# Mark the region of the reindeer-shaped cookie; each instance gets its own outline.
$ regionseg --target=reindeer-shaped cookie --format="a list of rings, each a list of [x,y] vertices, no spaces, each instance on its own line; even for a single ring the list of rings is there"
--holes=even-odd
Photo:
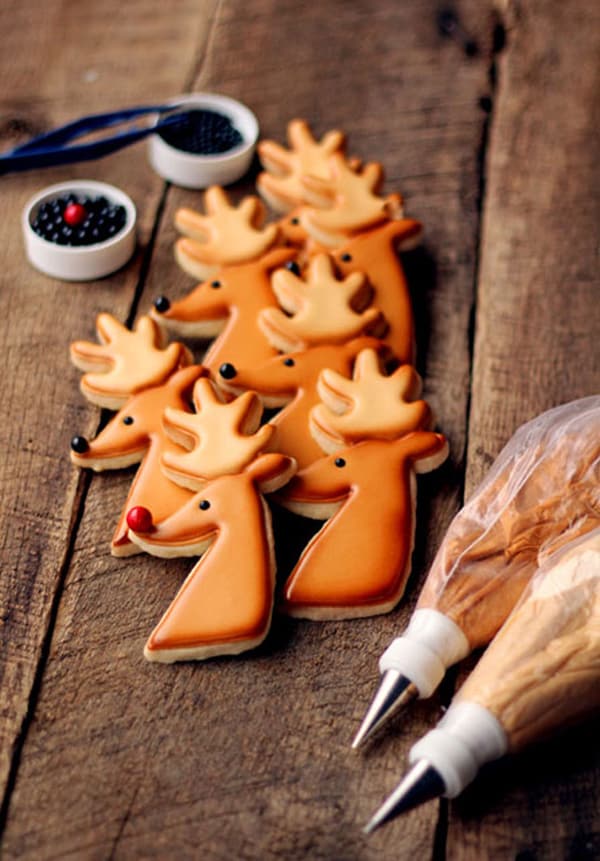
[[[331,371],[322,373],[318,389],[324,403],[313,410],[310,418],[317,437],[332,453],[299,472],[277,500],[294,512],[328,521],[307,546],[284,587],[283,610],[291,615],[317,619],[348,618],[389,612],[402,596],[410,569],[415,519],[415,473],[428,472],[442,463],[448,453],[444,437],[425,429],[433,419],[425,401],[413,401],[421,385],[414,369],[402,365],[388,378],[380,373],[376,353],[367,350],[358,356],[352,381]]]
[[[71,358],[79,368],[104,367],[104,372],[85,373],[80,387],[89,400],[114,409],[122,406],[94,439],[89,441],[84,436],[75,436],[71,443],[71,458],[74,464],[98,471],[118,469],[141,463],[132,482],[111,542],[111,553],[116,556],[125,556],[139,551],[127,538],[126,512],[132,507],[153,504],[157,516],[163,518],[183,505],[190,495],[189,491],[171,481],[160,467],[161,456],[176,446],[164,431],[162,418],[165,408],[189,409],[189,401],[194,382],[206,371],[199,365],[185,365],[190,356],[181,344],[173,344],[161,351],[157,346],[159,334],[156,324],[149,318],[141,317],[132,333],[108,314],[101,314],[96,324],[103,346],[79,340],[71,345]]]
[[[270,514],[262,495],[280,488],[294,474],[295,466],[293,459],[278,453],[262,453],[273,432],[269,426],[258,427],[261,411],[257,396],[250,392],[228,404],[222,404],[209,380],[200,379],[194,389],[195,415],[169,409],[164,417],[171,436],[186,446],[163,457],[164,468],[173,479],[196,491],[182,508],[164,521],[158,521],[151,505],[146,518],[141,518],[137,510],[131,520],[130,538],[142,549],[155,555],[168,557],[204,554],[192,570],[146,644],[145,656],[152,661],[198,660],[222,654],[235,654],[257,646],[268,633],[272,613],[275,570]],[[145,520],[144,530],[137,525]]]
[[[322,452],[310,432],[308,420],[311,409],[319,402],[316,387],[319,375],[325,367],[350,376],[355,356],[369,346],[383,353],[388,350],[378,339],[360,334],[381,321],[378,309],[353,310],[352,301],[366,288],[362,276],[337,279],[330,260],[325,254],[312,258],[305,280],[291,272],[276,272],[273,278],[273,286],[285,309],[296,312],[288,317],[279,309],[264,309],[258,316],[258,324],[273,347],[288,350],[283,354],[254,365],[239,366],[227,359],[219,368],[219,386],[235,395],[244,390],[256,390],[266,407],[284,407],[270,420],[276,431],[274,442],[276,449],[291,454],[302,468],[321,456]]]
[[[161,326],[183,337],[215,339],[203,359],[203,365],[214,372],[225,359],[244,365],[263,361],[276,352],[262,336],[256,325],[259,310],[278,304],[270,285],[271,272],[294,258],[297,253],[294,249],[272,247],[277,231],[270,228],[258,229],[254,226],[256,206],[262,206],[256,198],[248,199],[236,207],[230,206],[223,191],[215,186],[206,192],[208,214],[201,216],[187,210],[179,216],[180,225],[197,238],[180,239],[177,244],[177,256],[180,263],[193,261],[191,268],[198,273],[210,271],[211,275],[181,300],[171,302],[162,295],[155,300],[152,316]],[[206,237],[206,241],[197,241],[201,235]]]

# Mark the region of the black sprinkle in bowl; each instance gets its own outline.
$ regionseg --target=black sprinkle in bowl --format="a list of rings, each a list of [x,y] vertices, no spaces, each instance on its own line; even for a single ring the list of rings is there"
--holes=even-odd
[[[124,266],[132,256],[136,242],[136,209],[131,199],[123,191],[109,184],[88,180],[73,180],[47,187],[29,200],[23,209],[22,224],[26,255],[32,266],[47,275],[66,281],[83,281],[94,280],[108,275]],[[105,199],[106,204],[118,209],[118,230],[107,237],[105,231],[100,231],[98,242],[91,235],[79,244],[66,244],[62,241],[53,241],[48,234],[42,235],[35,231],[39,222],[38,215],[46,203],[65,198],[70,195],[77,201]]]
[[[193,112],[192,116],[204,120],[205,128],[187,140],[183,138],[180,147],[173,144],[179,139],[177,131],[152,135],[148,142],[150,164],[160,176],[178,186],[193,189],[203,189],[213,185],[228,185],[236,181],[249,170],[258,138],[259,128],[255,115],[243,104],[226,96],[208,93],[193,93],[172,99],[173,107]],[[206,143],[206,152],[188,151],[198,147],[202,149]]]

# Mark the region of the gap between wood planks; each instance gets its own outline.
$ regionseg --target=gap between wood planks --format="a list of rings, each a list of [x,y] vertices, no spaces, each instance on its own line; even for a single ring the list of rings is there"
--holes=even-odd
[[[498,62],[499,55],[507,46],[507,29],[504,18],[499,9],[496,9],[492,25],[492,34],[488,75],[489,81],[489,95],[481,97],[480,106],[486,113],[478,155],[478,176],[479,182],[476,209],[477,213],[476,248],[473,274],[472,301],[469,319],[468,340],[469,368],[469,381],[466,408],[465,435],[463,457],[465,464],[461,477],[460,495],[461,505],[465,503],[466,469],[466,458],[469,444],[475,334],[476,326],[478,298],[478,290],[481,256],[482,224],[486,193],[486,181],[487,157],[491,139],[495,105],[498,91],[501,85]],[[432,851],[432,861],[446,861],[446,854],[449,820],[449,800],[443,797],[438,801],[438,818],[435,830]],[[440,687],[441,698],[444,708],[448,707],[455,693],[457,673],[451,667]],[[472,47],[474,43],[465,40],[464,34],[459,34],[466,54]]]
[[[61,565],[55,592],[47,616],[47,626],[26,711],[19,734],[15,741],[5,794],[0,807],[0,838],[4,830],[19,768],[22,752],[36,708],[47,663],[65,582],[70,566],[93,475],[84,471],[79,480],[69,531],[69,539]],[[501,84],[498,73],[497,57],[505,47],[506,31],[501,14],[498,10],[491,24],[493,31],[489,61],[489,96],[482,98],[481,107],[486,113],[478,155],[478,178],[476,246],[471,309],[468,334],[469,372],[469,387],[466,408],[465,456],[468,449],[471,405],[471,385],[473,366],[473,352],[477,311],[477,291],[481,253],[482,218],[485,204],[487,155],[489,149],[497,92]],[[145,287],[171,186],[165,182],[155,213],[150,239],[144,251],[139,274],[126,323],[129,328],[135,320]],[[188,91],[200,77],[211,50],[223,0],[218,1],[203,51],[192,65],[182,91]],[[432,861],[445,861],[449,814],[448,800],[441,798],[439,804],[439,811],[432,846]],[[457,677],[450,671],[442,687],[442,701],[446,707],[452,698]],[[115,839],[110,858],[114,856],[134,801],[134,796]],[[474,42],[465,41],[463,32],[447,35],[460,41],[466,55],[470,57]],[[461,477],[460,498],[464,504],[466,471]],[[104,410],[98,424],[98,431],[106,422],[109,414]]]
[[[5,829],[12,795],[16,781],[23,749],[36,708],[44,674],[48,660],[65,582],[69,570],[93,475],[90,471],[82,471],[78,482],[71,520],[68,532],[69,538],[57,580],[56,587],[47,616],[47,625],[40,652],[40,657],[35,673],[26,710],[19,733],[15,740],[4,796],[0,805],[0,842]],[[134,322],[147,279],[171,184],[165,181],[155,212],[150,238],[144,250],[139,273],[126,323],[129,329]],[[208,35],[203,41],[203,50],[198,52],[198,59],[194,59],[188,75],[183,84],[183,92],[188,92],[202,72],[212,43],[223,0],[218,0]],[[108,421],[109,411],[102,410],[96,431],[96,435]],[[113,854],[124,826],[124,822],[113,848]]]

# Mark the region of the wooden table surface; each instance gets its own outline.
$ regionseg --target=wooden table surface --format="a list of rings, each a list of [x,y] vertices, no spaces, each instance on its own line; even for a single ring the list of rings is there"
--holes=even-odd
[[[428,397],[452,446],[449,463],[420,482],[417,544],[409,590],[399,608],[387,617],[323,624],[277,618],[264,647],[243,657],[170,667],[148,664],[141,655],[144,641],[189,567],[189,560],[112,559],[107,544],[131,474],[86,475],[70,465],[68,450],[72,433],[95,434],[99,414],[78,393],[79,374],[67,361],[72,339],[93,337],[95,315],[103,309],[126,321],[148,310],[156,294],[181,295],[193,285],[172,259],[175,207],[200,205],[200,194],[167,186],[149,169],[143,144],[96,163],[1,177],[0,326],[4,376],[1,437],[2,517],[0,762],[4,858],[36,859],[361,859],[590,859],[600,857],[597,726],[592,725],[488,769],[458,802],[429,803],[367,839],[360,828],[403,773],[408,747],[436,721],[465,668],[361,756],[348,747],[377,683],[377,656],[406,622],[434,553],[452,516],[518,425],[553,405],[600,391],[600,318],[597,265],[600,8],[595,0],[461,0],[452,6],[460,23],[449,36],[439,30],[439,3],[428,0],[329,0],[309,5],[296,0],[102,0],[5,0],[0,6],[0,143],[3,149],[81,114],[159,100],[190,90],[213,90],[240,98],[257,112],[264,136],[283,140],[288,119],[305,116],[319,134],[336,126],[348,131],[351,152],[384,163],[389,191],[402,191],[408,213],[426,223],[425,244],[404,258],[418,323],[418,363]],[[32,192],[72,176],[106,180],[128,191],[139,209],[139,250],[123,271],[93,284],[68,284],[39,275],[25,261],[20,232],[20,211]]]

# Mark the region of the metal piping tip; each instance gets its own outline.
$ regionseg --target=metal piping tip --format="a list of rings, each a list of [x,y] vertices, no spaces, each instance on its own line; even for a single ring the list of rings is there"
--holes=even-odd
[[[412,681],[398,671],[394,670],[387,670],[384,675],[379,688],[357,733],[352,743],[352,748],[357,749],[369,738],[381,728],[391,717],[397,713],[408,703],[418,696],[419,691]]]
[[[379,827],[397,816],[444,794],[446,789],[443,779],[437,770],[426,760],[420,760],[407,774],[396,788],[376,812],[363,830],[366,834],[370,834]]]

